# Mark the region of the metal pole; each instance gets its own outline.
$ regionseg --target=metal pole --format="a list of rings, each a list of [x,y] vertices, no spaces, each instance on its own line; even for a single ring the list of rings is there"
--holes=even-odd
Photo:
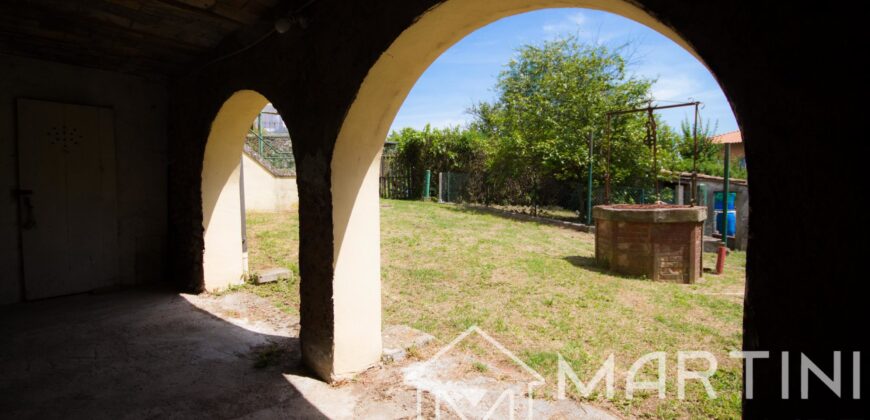
[[[447,172],[445,176],[446,182],[446,189],[445,187],[446,195],[446,201],[449,202],[453,202],[451,201],[450,192],[450,184],[451,172]]]
[[[264,154],[264,142],[262,132],[262,113],[259,113],[257,117],[257,125],[258,133],[257,131],[258,138],[259,154],[261,159],[265,158]]]
[[[587,218],[586,216],[587,225],[592,226],[592,206],[593,170],[593,162],[594,140],[594,134],[590,131],[589,138],[589,148],[588,171],[587,194]]]
[[[607,152],[606,164],[605,183],[605,196],[604,200],[605,204],[610,204],[611,186],[611,173],[612,151],[611,117],[608,113],[606,120],[606,131],[607,145],[608,149]]]
[[[693,165],[691,183],[691,199],[690,204],[693,208],[697,203],[696,191],[697,189],[697,177],[698,147],[698,129],[699,107],[697,101],[694,106],[693,140]]]
[[[438,202],[443,204],[444,200],[444,172],[438,172]]]
[[[246,236],[246,208],[245,199],[244,176],[244,156],[241,157],[239,171],[239,196],[241,219],[241,224],[242,256],[243,271],[246,275],[249,271],[248,250]]]
[[[423,198],[427,200],[429,199],[430,195],[431,170],[427,170],[425,171],[424,180],[424,185]]]
[[[660,198],[658,179],[657,145],[657,128],[651,102],[648,110],[649,126],[653,152],[653,163],[652,174],[654,185],[654,205]]]
[[[724,174],[723,197],[723,224],[722,235],[723,245],[727,247],[728,217],[728,207],[730,180],[730,144],[726,142],[724,152]]]
[[[660,110],[676,108],[681,107],[692,106],[701,103],[697,101],[689,102],[670,105],[663,105],[655,106],[651,107],[654,110]],[[651,106],[626,110],[612,111],[607,114],[614,115],[618,115],[639,112],[646,112]]]

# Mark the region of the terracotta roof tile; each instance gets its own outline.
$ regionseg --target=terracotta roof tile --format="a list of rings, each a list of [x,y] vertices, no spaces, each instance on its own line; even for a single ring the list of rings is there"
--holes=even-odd
[[[717,144],[727,144],[742,143],[742,136],[739,130],[734,131],[714,136],[711,139],[712,143]]]

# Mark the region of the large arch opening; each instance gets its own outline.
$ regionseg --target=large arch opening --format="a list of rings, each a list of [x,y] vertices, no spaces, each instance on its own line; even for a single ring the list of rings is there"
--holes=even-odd
[[[335,288],[335,326],[334,371],[340,376],[364,369],[375,361],[372,354],[356,351],[361,344],[375,349],[380,339],[378,332],[380,317],[379,213],[378,188],[378,157],[393,119],[406,96],[417,80],[433,61],[455,43],[475,30],[504,17],[546,8],[584,8],[605,11],[636,21],[657,31],[687,50],[703,63],[687,41],[643,10],[627,2],[619,1],[540,1],[468,2],[455,0],[445,2],[429,11],[399,36],[370,70],[345,118],[336,143],[332,164]]]

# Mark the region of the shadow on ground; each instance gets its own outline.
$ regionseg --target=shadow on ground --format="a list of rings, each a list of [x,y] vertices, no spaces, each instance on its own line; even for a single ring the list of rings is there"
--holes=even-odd
[[[516,212],[480,206],[476,206],[465,204],[456,204],[443,207],[452,211],[477,215],[489,215],[516,221],[548,226],[557,225],[560,223],[566,223],[581,224],[584,222],[577,218],[572,218],[556,216],[545,212],[540,213],[536,216],[529,214]]]
[[[564,260],[570,263],[574,266],[580,268],[593,272],[605,274],[609,276],[616,277],[628,280],[647,280],[643,277],[639,276],[633,276],[615,272],[610,270],[598,263],[594,257],[582,256],[567,256],[562,258]]]
[[[271,335],[240,327],[196,307],[186,298],[173,293],[160,291],[128,291],[103,295],[82,295],[0,307],[0,410],[6,418],[276,418],[327,418],[325,414],[306,399],[306,390],[290,384],[292,377],[304,384],[306,374],[300,367],[298,338],[286,335]]]
[[[598,272],[606,272],[608,271],[599,265],[594,257],[580,256],[567,256],[562,259],[570,263],[574,266]]]

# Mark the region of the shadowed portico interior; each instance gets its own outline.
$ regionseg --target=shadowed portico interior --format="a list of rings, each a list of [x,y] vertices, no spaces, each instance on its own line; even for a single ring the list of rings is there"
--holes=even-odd
[[[826,4],[812,10],[764,5],[746,1],[691,3],[662,0],[500,1],[459,0],[410,2],[389,0],[345,2],[331,0],[228,2],[133,1],[100,0],[86,6],[48,0],[3,3],[0,39],[0,139],[3,188],[11,193],[0,204],[0,295],[4,304],[25,301],[29,278],[22,266],[21,222],[27,219],[27,187],[19,182],[16,100],[24,98],[113,109],[115,155],[109,162],[117,171],[117,244],[109,253],[119,268],[112,287],[165,282],[180,291],[198,292],[209,288],[213,265],[235,266],[236,247],[227,243],[226,253],[211,254],[209,237],[223,229],[239,237],[229,214],[213,211],[232,186],[234,168],[220,164],[218,137],[239,127],[225,128],[221,114],[232,109],[247,126],[268,98],[285,119],[294,143],[300,211],[300,359],[323,380],[345,379],[377,363],[381,354],[381,322],[377,159],[393,116],[416,79],[438,55],[466,34],[501,17],[545,7],[587,7],[613,12],[652,27],[694,53],[718,79],[740,122],[753,183],[744,328],[745,350],[805,351],[818,361],[829,360],[831,351],[860,349],[861,336],[852,330],[859,315],[858,276],[853,273],[863,247],[843,248],[843,232],[851,232],[860,207],[848,183],[826,183],[819,175],[861,167],[859,153],[843,153],[835,139],[849,139],[849,122],[859,120],[856,108],[829,106],[854,98],[829,84],[857,70],[834,65],[847,47],[839,40],[858,39],[849,8]],[[859,413],[860,402],[827,395],[808,401],[780,398],[778,358],[755,368],[755,399],[743,402],[746,416],[849,414]],[[817,224],[807,220],[806,214],[825,214],[831,203],[804,199],[807,189],[823,189],[836,200],[837,215]],[[836,27],[811,33],[803,28],[820,20]],[[31,204],[44,207],[45,191],[33,192]],[[118,305],[137,305],[119,298]]]

